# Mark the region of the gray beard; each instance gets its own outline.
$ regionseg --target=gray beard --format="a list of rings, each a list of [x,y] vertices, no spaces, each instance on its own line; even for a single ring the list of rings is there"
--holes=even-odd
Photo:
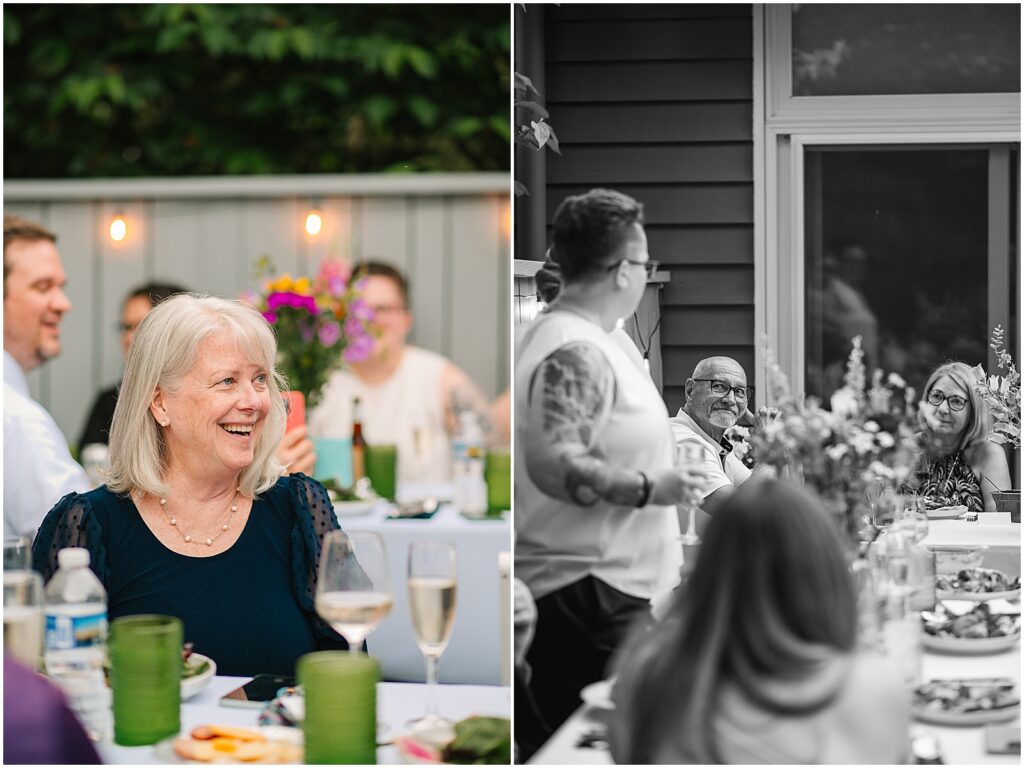
[[[713,410],[710,415],[709,420],[711,424],[718,428],[726,429],[732,426],[736,423],[738,416],[728,411],[720,410]]]

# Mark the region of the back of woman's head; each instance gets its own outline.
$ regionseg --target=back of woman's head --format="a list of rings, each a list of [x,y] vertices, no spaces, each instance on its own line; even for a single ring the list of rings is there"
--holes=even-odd
[[[729,496],[715,513],[706,530],[697,563],[663,622],[624,655],[619,685],[623,686],[623,726],[614,748],[617,762],[654,762],[660,750],[687,755],[697,762],[717,762],[711,726],[717,696],[723,684],[732,684],[760,706],[784,712],[794,703],[773,699],[763,686],[766,681],[796,681],[811,676],[830,658],[854,648],[856,636],[855,594],[837,527],[816,497],[785,481],[751,479]],[[803,711],[827,702],[800,702]]]
[[[270,409],[255,443],[253,463],[241,474],[240,485],[244,494],[251,495],[271,487],[284,469],[275,458],[276,447],[284,433],[286,414],[280,393],[283,383],[275,368],[276,340],[268,323],[254,308],[241,302],[191,294],[178,294],[162,302],[149,313],[140,325],[127,356],[125,371],[113,417],[110,436],[111,475],[107,486],[114,492],[123,493],[138,489],[154,495],[165,495],[167,491],[163,476],[167,463],[166,447],[161,430],[149,410],[158,386],[162,391],[175,392],[196,363],[202,341],[226,332],[250,361],[265,368],[271,374],[268,380]]]
[[[629,235],[634,224],[643,224],[643,206],[632,197],[613,190],[595,188],[584,194],[566,197],[556,211],[552,226],[551,259],[558,264],[563,279],[569,283],[599,275],[609,265],[609,261]]]
[[[993,422],[989,406],[976,390],[975,385],[978,381],[973,369],[964,362],[953,361],[941,364],[929,376],[923,392],[923,399],[926,400],[939,379],[948,375],[966,394],[970,411],[959,448],[966,449],[987,441],[992,431]]]

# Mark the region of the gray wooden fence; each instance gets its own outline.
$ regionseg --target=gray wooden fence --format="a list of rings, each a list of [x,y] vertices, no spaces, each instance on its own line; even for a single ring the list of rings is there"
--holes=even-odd
[[[73,181],[5,181],[4,212],[36,219],[54,231],[69,280],[66,292],[74,307],[62,325],[63,353],[28,376],[33,395],[48,408],[71,443],[77,439],[96,391],[119,380],[123,363],[117,324],[124,294],[150,279],[172,281],[197,291],[236,299],[247,288],[258,288],[252,269],[261,253],[271,256],[279,272],[312,276],[325,255],[334,252],[354,260],[373,257],[393,263],[409,276],[415,322],[411,342],[446,355],[467,372],[490,397],[509,386],[511,295],[509,241],[509,177],[505,174],[348,175]],[[315,239],[304,232],[305,213],[314,206],[323,212],[323,229]],[[126,218],[129,236],[117,244],[109,237],[109,224],[116,214]]]

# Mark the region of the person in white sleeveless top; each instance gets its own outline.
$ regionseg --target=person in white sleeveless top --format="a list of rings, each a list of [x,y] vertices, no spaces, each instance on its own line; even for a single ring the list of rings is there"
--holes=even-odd
[[[530,693],[548,727],[555,728],[580,704],[579,690],[605,676],[607,663],[630,624],[649,616],[649,599],[679,572],[681,549],[675,543],[681,530],[674,505],[691,499],[704,476],[703,470],[676,467],[666,407],[634,344],[625,344],[617,324],[636,310],[654,264],[649,257],[640,203],[616,191],[597,189],[563,200],[554,218],[551,257],[561,272],[563,287],[556,300],[517,337],[515,376],[515,484],[516,576],[526,582],[537,602],[538,618],[535,637],[528,653]]]
[[[473,409],[486,423],[489,417],[487,400],[465,372],[440,354],[405,343],[414,322],[408,300],[408,285],[403,275],[391,265],[374,260],[353,265],[353,279],[364,279],[363,297],[374,313],[373,322],[380,334],[371,355],[363,362],[349,363],[331,375],[323,391],[321,403],[309,414],[309,433],[319,437],[350,438],[352,433],[352,406],[354,397],[360,398],[364,438],[371,444],[393,444],[397,446],[397,484],[423,482],[432,483],[449,482],[452,474],[451,437],[457,427],[457,414],[463,409]]]

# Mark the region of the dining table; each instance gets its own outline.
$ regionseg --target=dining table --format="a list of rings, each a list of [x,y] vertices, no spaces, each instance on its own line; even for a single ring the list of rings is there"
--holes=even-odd
[[[427,706],[427,686],[421,684],[381,682],[377,686],[378,747],[377,762],[383,764],[400,764],[403,760],[390,740],[408,732],[408,723],[422,716]],[[214,724],[250,728],[257,725],[260,709],[222,706],[219,701],[222,696],[249,681],[249,677],[215,676],[203,689],[181,704],[181,733],[186,734],[197,726]],[[439,713],[453,721],[476,715],[509,718],[511,710],[511,689],[500,686],[441,685],[436,689]],[[172,758],[173,750],[168,743],[146,746],[124,747],[105,740],[96,746],[104,764],[157,764],[177,761]]]
[[[982,566],[1001,570],[1013,577],[1021,574],[1021,526],[1010,522],[1008,513],[981,513],[975,523],[960,519],[930,520],[928,533],[922,544],[926,546],[986,546]],[[607,743],[607,728],[615,713],[605,697],[586,696],[591,701],[583,703],[530,759],[530,765],[613,764]],[[921,654],[921,681],[969,678],[1010,678],[1020,689],[1021,651],[1019,643],[998,653],[961,655],[927,649]],[[913,732],[935,736],[943,760],[946,764],[967,765],[1020,765],[1020,754],[991,754],[986,747],[986,725],[952,726],[918,722],[912,724]],[[1014,729],[1019,744],[1021,724],[1019,710],[1015,717],[996,724]]]
[[[501,553],[511,552],[512,532],[508,516],[471,519],[462,516],[449,500],[454,496],[451,484],[400,484],[397,495],[399,501],[427,498],[442,499],[436,512],[428,519],[393,519],[394,504],[382,499],[358,509],[358,514],[348,514],[349,505],[335,504],[342,530],[376,532],[383,539],[388,554],[394,601],[391,612],[367,639],[367,648],[381,663],[383,679],[398,682],[424,682],[425,662],[417,644],[410,619],[406,586],[408,550],[412,543],[429,539],[448,541],[456,547],[457,587],[455,617],[449,643],[440,660],[439,679],[442,683],[481,685],[507,685],[502,665],[503,649],[510,639],[502,634],[502,590],[510,588],[501,573]]]

